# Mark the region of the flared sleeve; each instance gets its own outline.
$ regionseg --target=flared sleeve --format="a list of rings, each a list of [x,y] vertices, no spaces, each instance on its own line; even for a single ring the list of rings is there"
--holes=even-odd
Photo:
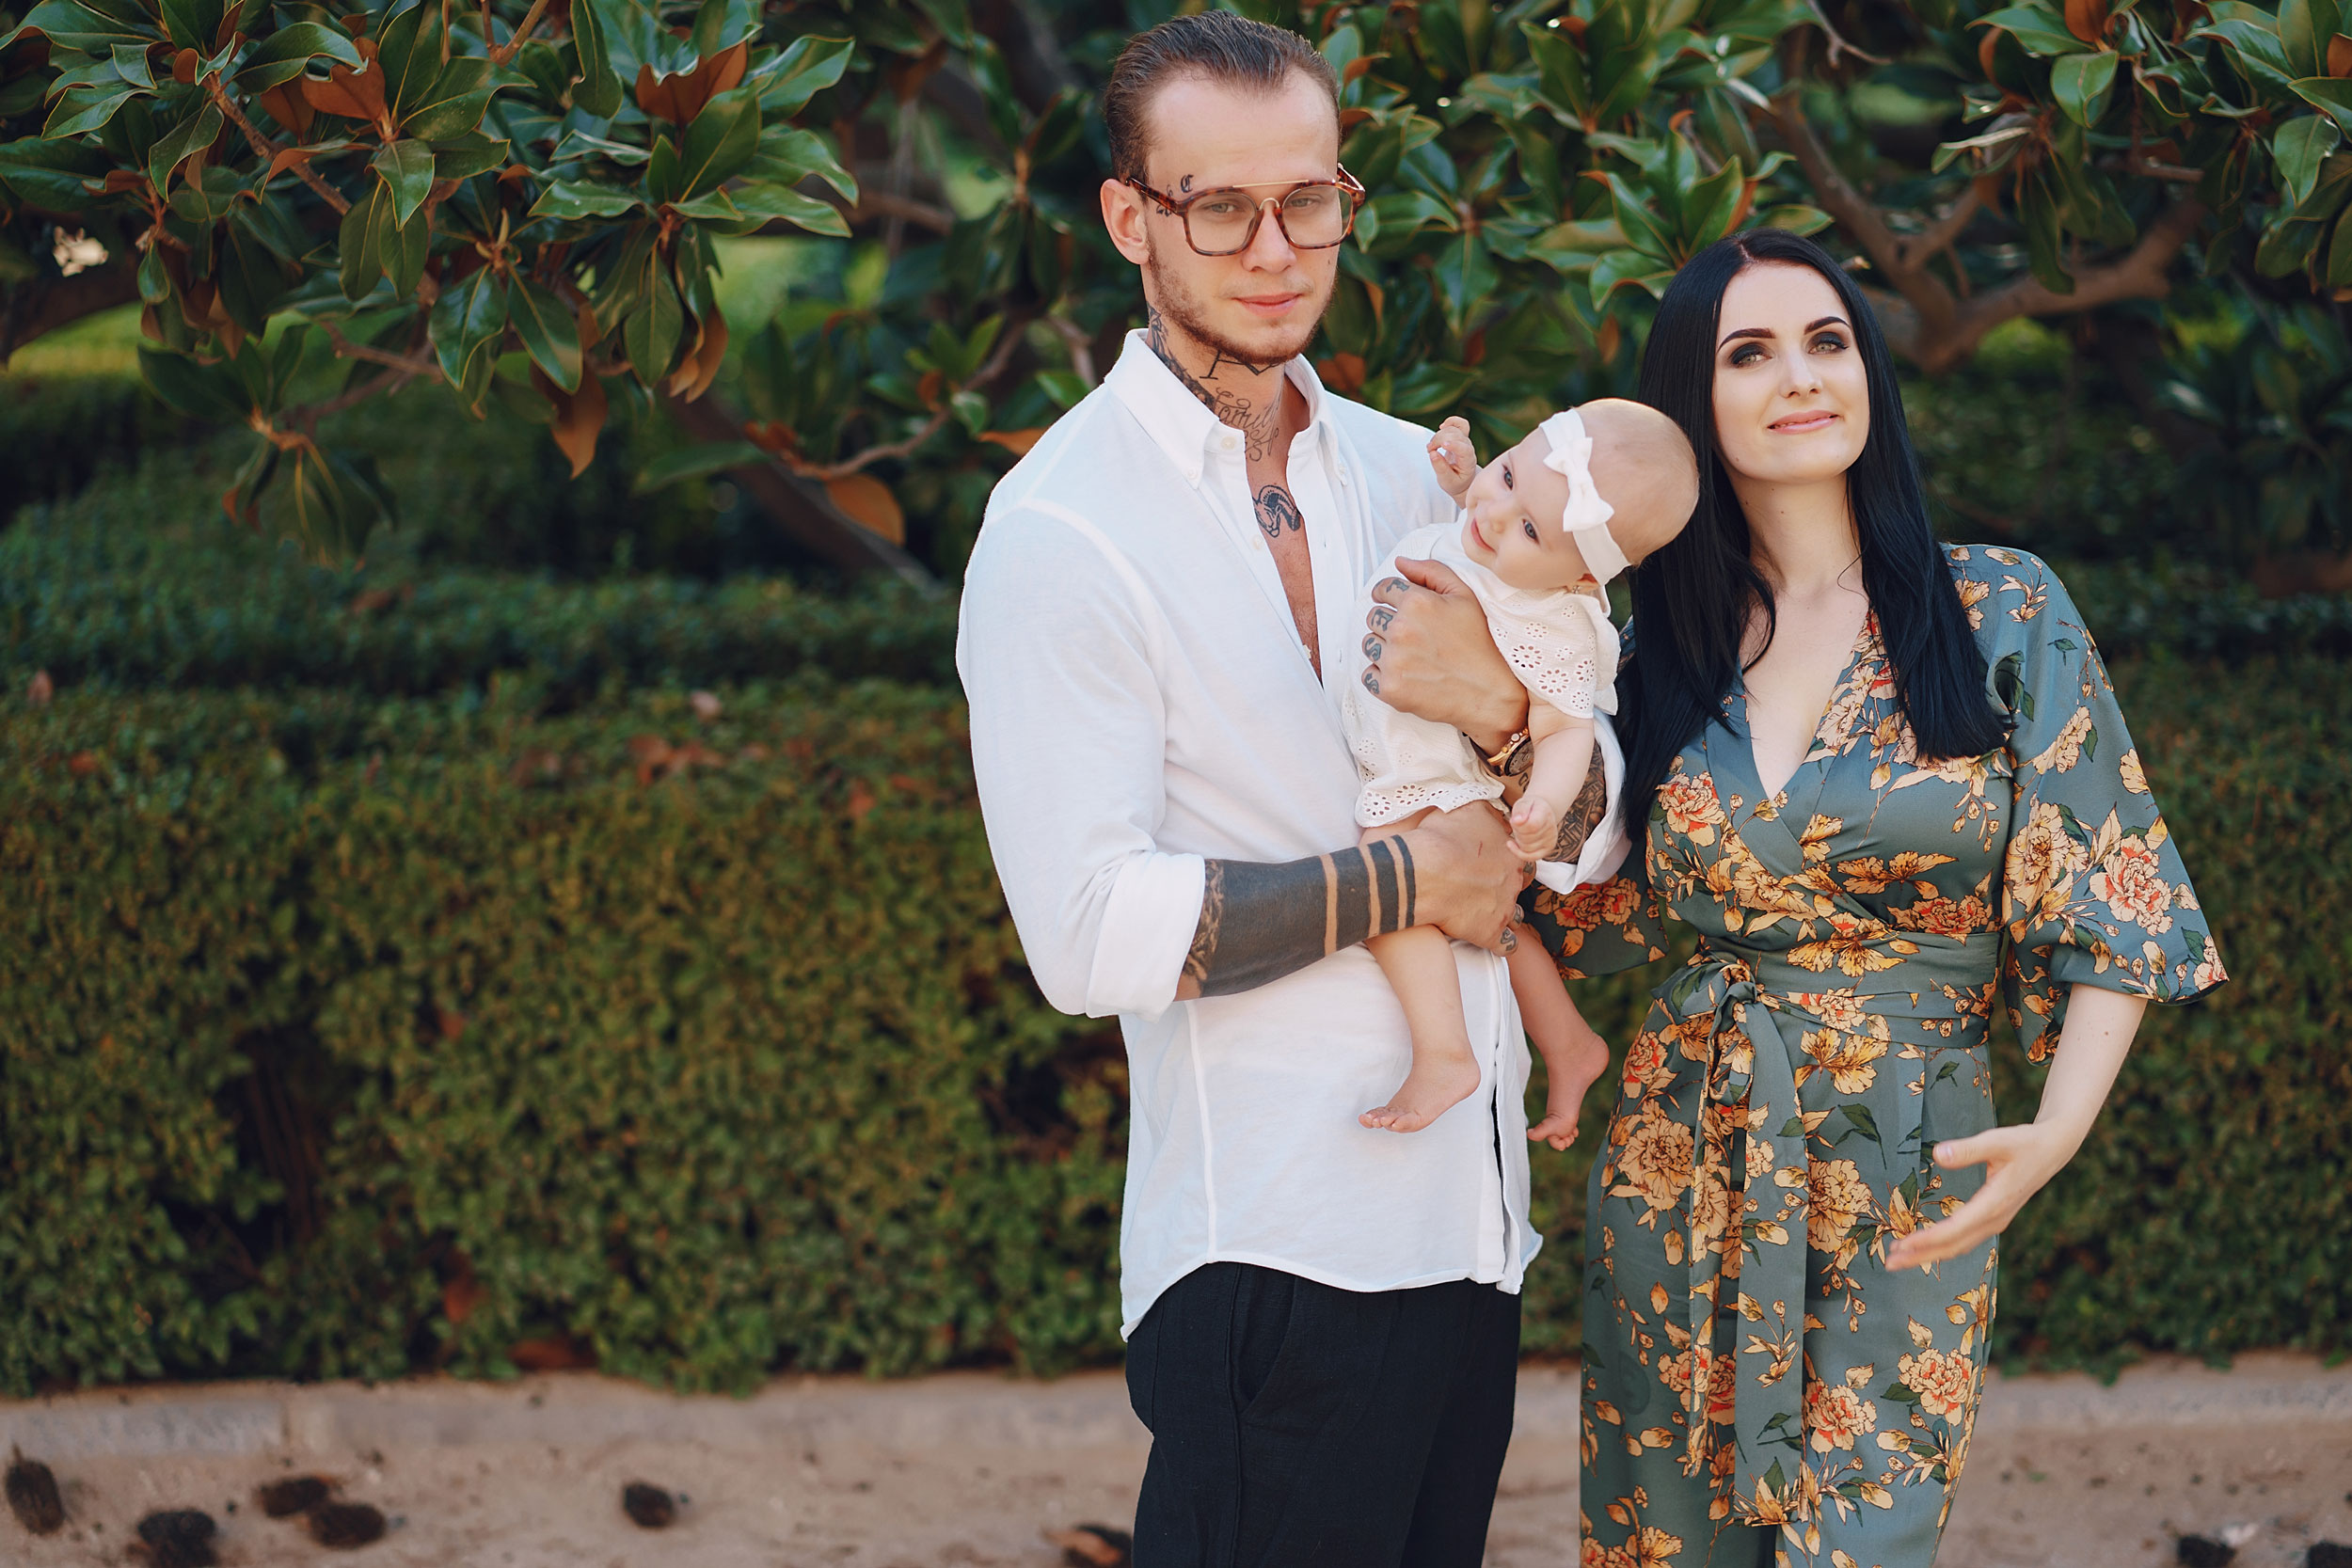
[[[1579,885],[1563,894],[1539,884],[1530,888],[1521,911],[1553,957],[1564,979],[1583,979],[1616,973],[1665,957],[1661,909],[1648,885],[1642,855],[1629,855],[1625,869],[1604,880]]]
[[[1977,546],[1956,551],[1963,593],[1988,660],[1988,691],[2013,721],[2006,756],[2013,773],[2014,807],[2002,877],[2003,998],[2033,1061],[2045,1059],[2057,1044],[2070,988],[2081,983],[2171,1004],[2194,999],[2226,979],[2206,916],[2144,773],[2103,662],[2064,585],[2042,561],[2023,552]]]

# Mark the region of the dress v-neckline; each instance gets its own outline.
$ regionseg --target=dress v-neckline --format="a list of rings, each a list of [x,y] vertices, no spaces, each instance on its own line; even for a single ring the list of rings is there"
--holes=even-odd
[[[1805,751],[1795,768],[1776,791],[1765,789],[1748,713],[1750,698],[1743,669],[1735,675],[1735,689],[1725,699],[1723,721],[1739,741],[1736,751],[1745,767],[1746,782],[1756,789],[1757,805],[1770,802],[1775,811],[1787,811],[1794,800],[1791,791],[1806,781],[1814,786],[1807,804],[1817,798],[1825,771],[1824,764],[1840,753],[1835,749],[1822,749],[1820,728],[1847,688],[1853,673],[1877,640],[1875,610],[1868,610],[1807,734]],[[1805,780],[1809,769],[1815,777]]]

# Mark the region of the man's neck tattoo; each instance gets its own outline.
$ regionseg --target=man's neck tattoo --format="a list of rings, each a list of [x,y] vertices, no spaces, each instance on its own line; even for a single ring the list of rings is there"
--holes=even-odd
[[[1279,422],[1283,384],[1279,379],[1272,395],[1260,402],[1224,386],[1213,388],[1205,383],[1216,380],[1219,371],[1227,368],[1259,376],[1275,366],[1256,365],[1216,350],[1205,376],[1195,376],[1180,360],[1170,341],[1165,317],[1156,308],[1147,307],[1147,344],[1188,390],[1222,422],[1244,433],[1248,458],[1257,462],[1271,453]]]

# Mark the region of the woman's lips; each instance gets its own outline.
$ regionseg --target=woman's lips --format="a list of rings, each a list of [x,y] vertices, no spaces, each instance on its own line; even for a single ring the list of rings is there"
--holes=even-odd
[[[1772,422],[1768,428],[1775,433],[1806,433],[1823,428],[1840,417],[1828,410],[1817,410],[1788,416]]]

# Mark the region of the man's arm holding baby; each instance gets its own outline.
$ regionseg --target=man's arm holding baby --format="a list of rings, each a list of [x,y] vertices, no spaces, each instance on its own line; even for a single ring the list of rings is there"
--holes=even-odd
[[[1459,729],[1484,754],[1494,755],[1529,724],[1531,705],[1526,689],[1494,644],[1484,610],[1471,591],[1452,569],[1437,562],[1398,562],[1399,575],[1375,587],[1365,640],[1365,686],[1394,708]],[[1573,863],[1606,814],[1607,793],[1601,749],[1595,737],[1581,788],[1562,816],[1554,844],[1546,860]],[[1503,772],[1505,802],[1514,802],[1524,788],[1535,748],[1520,746]]]
[[[1270,983],[1348,945],[1416,925],[1435,925],[1451,937],[1499,948],[1533,865],[1509,851],[1501,818],[1481,804],[1431,816],[1419,828],[1343,850],[1276,864],[1208,859],[1200,918],[1176,992],[1178,1001],[1234,993]]]

